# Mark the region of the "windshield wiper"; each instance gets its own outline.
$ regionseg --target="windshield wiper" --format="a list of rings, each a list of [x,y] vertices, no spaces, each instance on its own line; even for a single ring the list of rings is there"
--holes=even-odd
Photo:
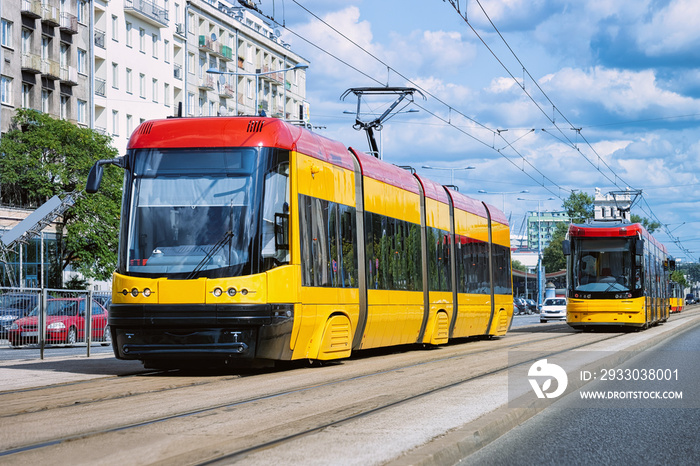
[[[220,240],[216,243],[213,246],[210,250],[190,273],[187,275],[186,279],[194,279],[202,269],[204,266],[226,243],[228,241],[234,236],[232,231],[228,229],[224,234]]]

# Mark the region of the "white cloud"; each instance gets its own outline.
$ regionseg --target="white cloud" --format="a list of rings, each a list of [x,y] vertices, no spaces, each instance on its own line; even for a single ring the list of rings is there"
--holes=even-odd
[[[672,0],[666,7],[653,13],[651,20],[639,26],[638,33],[638,43],[650,56],[661,56],[668,53],[674,53],[694,51],[700,46],[700,29],[697,24],[700,17],[700,3],[695,0]]]

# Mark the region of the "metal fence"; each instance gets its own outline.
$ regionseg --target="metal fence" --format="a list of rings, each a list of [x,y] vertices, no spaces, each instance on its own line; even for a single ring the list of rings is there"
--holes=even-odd
[[[108,323],[108,314],[112,295],[108,292],[95,292],[91,291],[25,288],[0,288],[0,360],[18,358],[13,349],[20,349],[31,351],[20,356],[44,358],[46,351],[58,349],[65,348],[83,348],[89,358],[92,347],[105,347],[105,352],[111,345],[111,336]]]

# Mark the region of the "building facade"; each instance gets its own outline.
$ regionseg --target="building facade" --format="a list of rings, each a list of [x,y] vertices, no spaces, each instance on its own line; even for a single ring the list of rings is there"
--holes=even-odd
[[[549,244],[556,229],[557,224],[562,223],[569,223],[571,218],[563,211],[547,211],[539,212],[535,211],[533,212],[528,212],[527,221],[527,235],[528,239],[527,243],[530,250],[536,251],[540,248],[539,243],[540,239],[542,243],[541,249],[544,250]]]
[[[32,108],[112,136],[114,146],[122,155],[132,132],[142,121],[179,115],[186,116],[248,115],[263,114],[293,120],[308,120],[305,68],[309,63],[292,51],[290,45],[282,41],[275,25],[253,6],[245,7],[233,0],[1,0],[0,9],[2,20],[0,133],[7,132],[16,108]],[[208,73],[212,68],[222,74]]]

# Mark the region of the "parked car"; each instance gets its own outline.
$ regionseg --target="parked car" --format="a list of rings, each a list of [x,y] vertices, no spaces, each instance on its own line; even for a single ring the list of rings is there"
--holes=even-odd
[[[524,299],[522,298],[514,297],[513,299],[514,311],[514,315],[529,314],[528,310],[527,305]]]
[[[0,337],[6,337],[13,322],[20,318],[27,316],[32,309],[36,307],[39,301],[39,293],[5,293],[0,296]]]
[[[539,311],[537,304],[533,299],[526,299],[527,304],[530,311],[530,313],[538,313]]]
[[[685,302],[687,304],[696,304],[698,301],[696,297],[691,293],[690,293],[686,295]]]
[[[566,320],[566,298],[560,297],[556,297],[552,298],[546,298],[541,306],[540,315],[540,322],[545,323],[549,320]]]
[[[55,298],[47,300],[46,343],[63,343],[72,345],[85,339],[86,327],[85,323],[86,307],[86,298]],[[39,331],[38,324],[38,319],[41,307],[37,305],[27,317],[18,319],[11,325],[8,335],[8,339],[11,345],[16,346],[38,342]],[[107,311],[103,305],[93,299],[92,306],[92,339],[96,341],[103,341],[107,344],[111,341],[107,317]]]

